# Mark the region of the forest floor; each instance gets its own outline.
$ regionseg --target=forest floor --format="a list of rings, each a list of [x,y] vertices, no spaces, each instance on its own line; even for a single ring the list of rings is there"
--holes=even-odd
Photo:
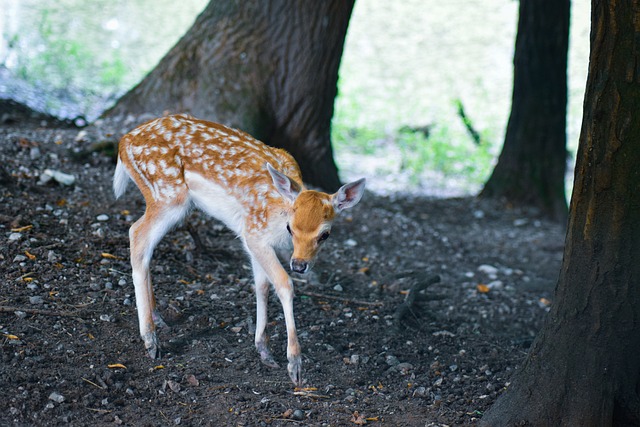
[[[115,163],[108,154],[83,152],[98,139],[76,128],[0,127],[0,344],[2,359],[0,366],[0,425],[70,425],[349,426],[435,426],[475,424],[508,384],[548,312],[561,262],[564,227],[538,218],[533,213],[474,198],[440,199],[410,196],[381,197],[368,192],[359,205],[338,219],[311,275],[296,277],[295,315],[302,347],[304,387],[295,389],[286,374],[286,332],[281,308],[273,293],[269,302],[271,348],[281,367],[275,370],[262,365],[252,343],[255,307],[249,263],[238,239],[218,223],[195,212],[189,217],[206,249],[199,252],[185,226],[170,232],[155,250],[152,272],[158,304],[171,329],[159,331],[164,357],[150,360],[139,337],[128,253],[128,229],[145,209],[140,193],[132,185],[124,197],[115,201],[110,187]],[[422,289],[436,274],[441,280]],[[416,298],[411,305],[406,300],[412,289]]]

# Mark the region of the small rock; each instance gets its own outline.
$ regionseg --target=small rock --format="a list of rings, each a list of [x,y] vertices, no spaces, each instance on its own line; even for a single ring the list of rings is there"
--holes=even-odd
[[[44,302],[44,298],[41,296],[33,296],[29,297],[30,304],[35,305],[43,304]]]
[[[99,221],[104,222],[109,220],[109,216],[105,214],[100,214],[102,215],[99,215],[95,218]]]
[[[350,247],[354,247],[358,245],[357,241],[356,241],[352,239],[347,239],[344,243],[345,245]]]
[[[493,275],[497,274],[499,270],[495,267],[490,265],[483,264],[478,267],[478,271],[489,275]]]
[[[113,316],[109,314],[104,314],[100,315],[100,320],[103,321],[110,322],[114,322],[115,320],[114,316]]]
[[[131,306],[132,304],[131,299],[129,298],[125,298],[123,301],[123,305],[127,306]]]
[[[100,286],[98,283],[94,282],[91,282],[89,286],[92,291],[99,291],[101,287]]]
[[[27,257],[23,255],[16,255],[13,260],[13,262],[22,262],[27,260]]]
[[[360,356],[356,354],[354,354],[350,356],[349,363],[353,365],[357,365],[360,361]]]
[[[426,393],[426,388],[422,386],[416,388],[413,394],[414,397],[422,397],[426,396],[427,392]]]
[[[503,289],[504,286],[502,281],[498,280],[496,280],[487,284],[488,289],[497,290]]]
[[[295,409],[291,417],[293,420],[302,421],[304,418],[304,412],[299,409]]]
[[[333,287],[333,290],[340,292],[344,291],[343,290],[343,287],[339,284],[338,284]]]
[[[22,311],[15,311],[14,313],[18,318],[22,319],[26,318],[27,314],[26,312]]]
[[[477,210],[473,212],[473,214],[474,218],[478,219],[482,219],[486,216],[485,215],[484,211],[480,210]]]
[[[75,176],[61,172],[56,170],[46,169],[40,176],[41,183],[46,183],[52,179],[61,184],[69,186],[73,185],[75,182]]]
[[[16,233],[11,233],[8,238],[9,241],[16,241],[22,238],[22,234],[20,233],[14,232]]]
[[[385,359],[386,363],[390,366],[396,366],[400,364],[400,362],[396,356],[392,355],[387,355]]]
[[[61,403],[65,400],[64,396],[56,392],[52,392],[49,396],[48,398],[53,401],[57,403]]]
[[[125,278],[121,278],[118,282],[119,287],[120,286],[124,286],[127,285],[127,280]]]
[[[513,225],[516,227],[520,227],[525,225],[529,223],[528,219],[516,219],[515,221],[514,219]]]

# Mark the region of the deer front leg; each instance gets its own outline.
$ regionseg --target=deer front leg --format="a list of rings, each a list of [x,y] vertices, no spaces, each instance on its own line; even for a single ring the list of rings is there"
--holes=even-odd
[[[297,386],[302,385],[301,366],[301,352],[298,340],[293,312],[293,284],[291,279],[281,265],[274,251],[270,246],[262,244],[257,241],[248,239],[245,243],[253,261],[258,263],[269,279],[273,284],[277,295],[281,303],[283,309],[285,320],[288,340],[287,345],[288,373],[293,383]],[[258,333],[258,326],[256,333]]]
[[[256,348],[260,356],[262,363],[272,368],[280,367],[274,359],[268,347],[268,336],[265,332],[268,319],[267,312],[267,308],[269,292],[269,283],[267,275],[257,261],[252,261],[252,265],[254,274],[256,298],[256,320],[255,343]]]

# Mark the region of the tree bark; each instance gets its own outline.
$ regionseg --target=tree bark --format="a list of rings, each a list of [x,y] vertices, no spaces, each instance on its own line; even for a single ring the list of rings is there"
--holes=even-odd
[[[567,157],[566,146],[567,62],[570,0],[520,0],[519,18],[514,57],[514,83],[511,114],[508,122],[504,145],[501,154],[492,174],[481,193],[480,197],[501,198],[514,205],[537,207],[544,216],[566,221],[567,209],[565,190],[565,178]]]
[[[305,182],[333,191],[341,185],[330,144],[330,127],[337,87],[338,69],[354,0],[330,0],[318,2],[299,0],[252,0],[240,2],[212,0],[188,32],[145,79],[120,99],[104,116],[109,117],[150,113],[158,115],[168,112],[188,112],[200,118],[216,121],[241,129],[270,145],[286,149],[299,161]]]
[[[563,265],[556,289],[555,302],[521,369],[509,387],[482,419],[482,425],[491,426],[531,425],[536,426],[635,426],[640,425],[640,273],[640,112],[640,1],[592,0],[591,54],[583,118]]]

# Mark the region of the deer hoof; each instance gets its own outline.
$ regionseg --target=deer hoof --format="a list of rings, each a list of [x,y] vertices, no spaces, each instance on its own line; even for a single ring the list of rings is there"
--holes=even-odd
[[[143,336],[143,340],[148,354],[151,359],[155,359],[160,358],[160,348],[158,340],[155,333],[152,332]]]
[[[302,364],[300,356],[296,356],[291,358],[288,364],[288,372],[291,379],[294,385],[298,387],[302,385],[301,364]]]
[[[256,347],[259,353],[262,363],[267,366],[271,368],[278,368],[279,364],[275,361],[271,353],[264,342],[256,343]]]

